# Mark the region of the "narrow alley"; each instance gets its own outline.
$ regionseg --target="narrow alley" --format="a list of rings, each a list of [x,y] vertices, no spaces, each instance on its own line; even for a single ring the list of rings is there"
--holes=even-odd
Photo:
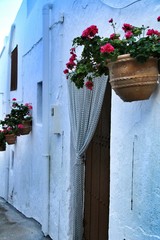
[[[50,240],[50,238],[43,235],[40,224],[31,218],[27,218],[22,214],[19,212],[9,204],[2,198],[0,198],[0,240]]]

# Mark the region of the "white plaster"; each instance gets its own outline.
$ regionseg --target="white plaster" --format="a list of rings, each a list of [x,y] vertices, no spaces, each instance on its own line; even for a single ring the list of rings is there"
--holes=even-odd
[[[86,0],[50,1],[44,0],[36,1],[29,14],[27,10],[27,1],[24,0],[21,8],[15,20],[15,32],[11,46],[12,50],[18,43],[19,55],[19,75],[17,91],[10,92],[10,100],[14,97],[21,101],[33,103],[33,129],[31,134],[19,137],[15,146],[7,146],[7,151],[0,154],[0,175],[3,180],[0,184],[0,195],[11,202],[16,208],[27,216],[32,217],[41,223],[43,229],[45,213],[44,209],[49,205],[49,235],[55,240],[74,240],[72,234],[72,222],[74,209],[72,209],[72,197],[73,181],[72,177],[74,154],[70,149],[70,129],[68,105],[68,96],[67,85],[63,70],[69,57],[69,51],[73,38],[80,35],[87,26],[94,24],[98,25],[100,35],[108,35],[112,32],[107,21],[112,17],[116,21],[119,31],[124,22],[139,26],[143,24],[152,26],[158,29],[160,24],[156,22],[160,7],[159,0],[144,0],[138,1],[131,5],[129,0],[125,0],[125,6],[130,5],[124,8],[124,1],[109,1],[105,4],[98,0]],[[124,103],[118,96],[113,93],[112,98],[111,143],[111,171],[109,240],[155,240],[160,239],[159,217],[160,213],[159,201],[160,197],[160,159],[159,155],[160,143],[159,131],[160,127],[160,91],[159,86],[155,92],[149,100],[130,103]],[[53,120],[51,114],[49,119],[50,155],[50,170],[46,169],[46,164],[42,155],[43,143],[42,132],[43,124],[38,122],[37,115],[37,83],[43,81],[42,60],[43,47],[42,24],[42,8],[47,3],[53,4],[50,27],[50,46],[51,70],[50,78],[51,84],[50,93],[50,103],[48,107],[50,114],[53,105],[61,106],[60,113],[62,134],[53,134]],[[9,40],[0,59],[0,92],[4,92],[3,110],[1,116],[6,113],[7,97],[6,89],[8,76],[8,57]],[[49,203],[45,199],[46,190],[45,185],[49,178]],[[14,150],[14,164],[12,167],[11,154]],[[106,5],[114,3],[113,8]],[[123,9],[115,9],[119,6]],[[45,175],[48,170],[48,176]]]

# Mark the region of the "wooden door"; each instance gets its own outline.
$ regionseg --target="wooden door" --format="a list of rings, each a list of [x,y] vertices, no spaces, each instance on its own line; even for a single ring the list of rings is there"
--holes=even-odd
[[[110,123],[111,101],[111,93],[110,84],[108,83],[105,95],[100,117],[96,131],[90,144],[88,148],[86,156],[85,177],[85,192],[84,215],[84,240],[108,240],[108,232],[109,210],[109,200],[110,178]]]

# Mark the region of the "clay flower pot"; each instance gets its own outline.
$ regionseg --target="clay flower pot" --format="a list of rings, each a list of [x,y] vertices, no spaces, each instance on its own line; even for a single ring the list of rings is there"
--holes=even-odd
[[[113,62],[109,62],[107,65],[109,69],[110,81],[110,83],[112,88],[119,97],[124,101],[128,102],[141,100],[145,100],[149,98],[155,89],[157,85],[158,81],[158,66],[157,59],[153,58],[149,58],[146,62],[142,63],[137,62],[137,60],[133,58],[131,58],[129,54],[125,54],[118,57],[117,61]]]
[[[5,137],[5,139],[8,144],[8,145],[15,144],[17,139],[17,136],[14,134],[6,134]]]
[[[30,120],[25,120],[23,121],[22,122],[23,128],[20,129],[20,134],[22,135],[26,135],[30,133],[32,129],[32,121]]]

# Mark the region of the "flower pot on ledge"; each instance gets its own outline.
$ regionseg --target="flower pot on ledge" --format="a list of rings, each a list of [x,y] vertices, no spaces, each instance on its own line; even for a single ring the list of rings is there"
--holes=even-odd
[[[123,101],[128,102],[141,100],[145,100],[149,98],[155,89],[158,83],[158,66],[157,59],[155,58],[149,58],[146,62],[142,63],[137,62],[137,60],[133,58],[131,58],[129,54],[125,54],[118,57],[117,61],[113,62],[110,62],[106,65],[108,65],[110,78],[110,83],[112,88],[115,92]]]
[[[20,129],[20,134],[22,135],[26,135],[30,133],[32,129],[32,121],[30,120],[24,120],[26,121],[22,121],[23,126],[24,127]]]
[[[8,145],[15,144],[17,139],[17,136],[14,134],[6,134],[5,137],[5,139],[8,144]]]

